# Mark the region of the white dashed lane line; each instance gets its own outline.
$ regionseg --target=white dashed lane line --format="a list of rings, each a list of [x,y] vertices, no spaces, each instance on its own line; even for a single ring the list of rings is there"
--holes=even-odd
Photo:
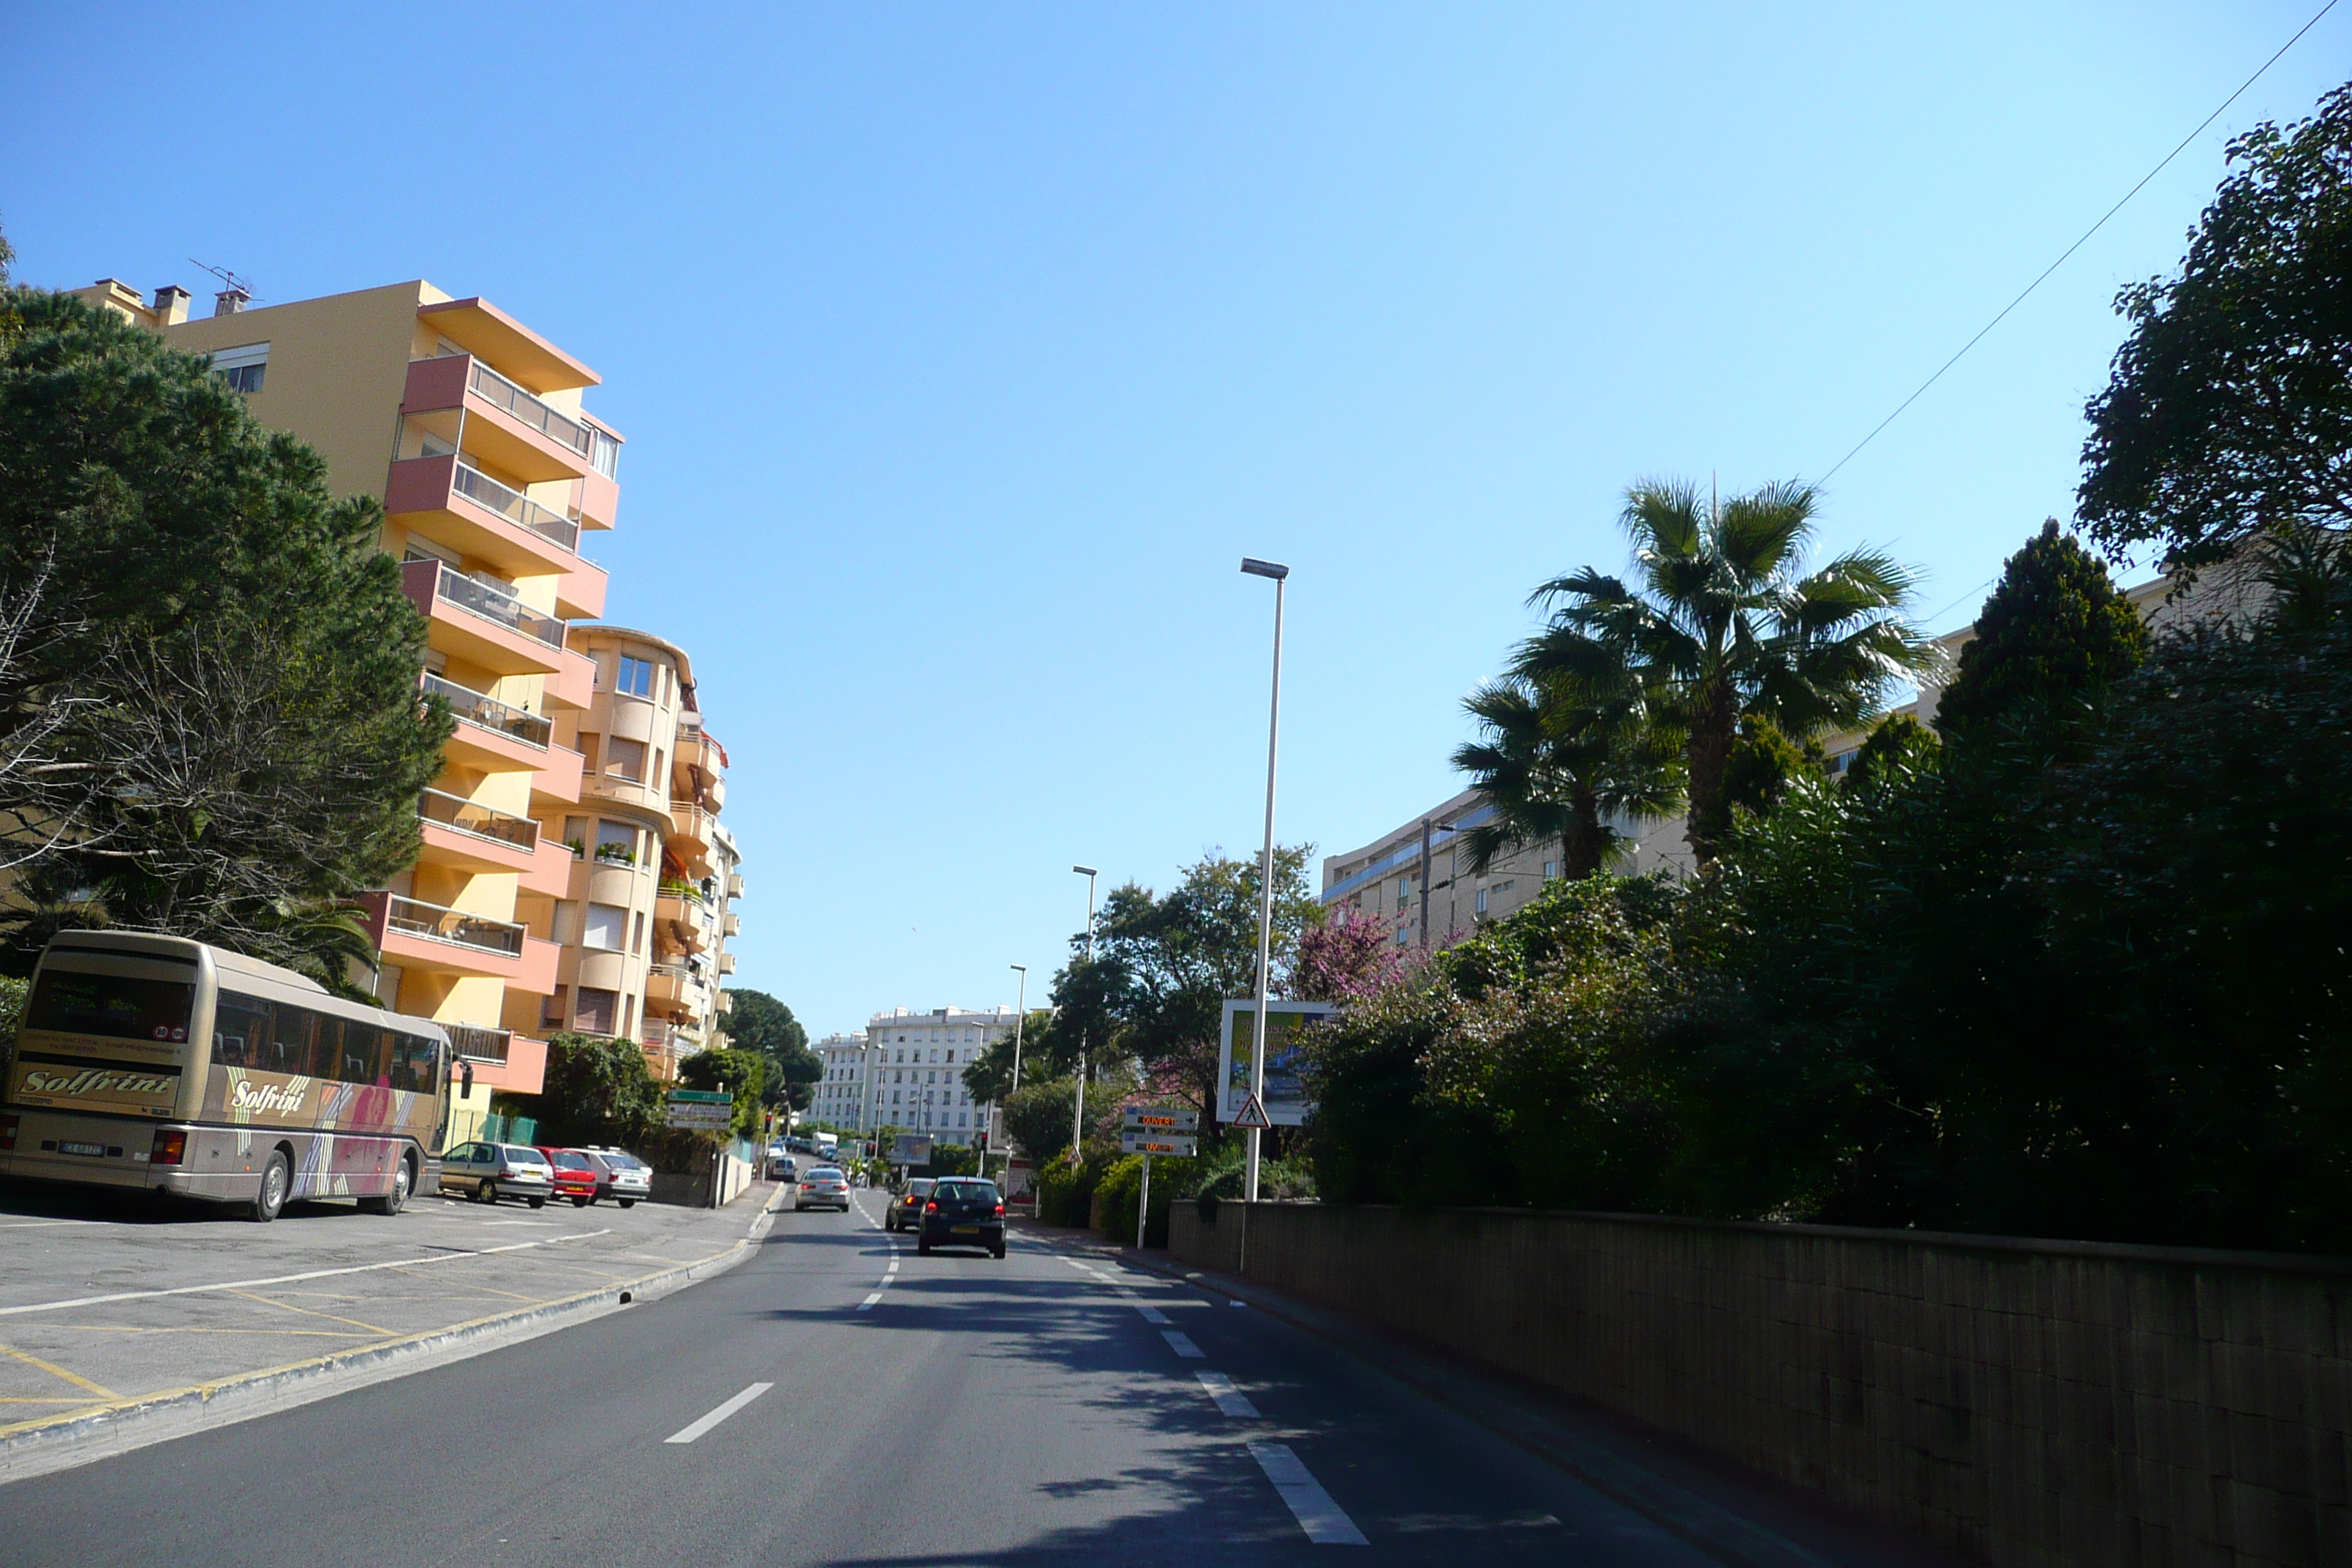
[[[710,1412],[665,1440],[668,1444],[691,1444],[773,1387],[772,1383],[761,1382],[753,1384]]]
[[[1249,1450],[1311,1542],[1318,1545],[1369,1545],[1368,1540],[1286,1444],[1250,1442]]]
[[[1260,1413],[1251,1401],[1238,1390],[1230,1378],[1222,1373],[1201,1369],[1194,1373],[1202,1387],[1207,1392],[1222,1413],[1228,1416],[1255,1419],[1260,1417]]]
[[[1162,1330],[1162,1336],[1179,1357],[1185,1359],[1205,1359],[1205,1352],[1182,1331],[1171,1329]]]

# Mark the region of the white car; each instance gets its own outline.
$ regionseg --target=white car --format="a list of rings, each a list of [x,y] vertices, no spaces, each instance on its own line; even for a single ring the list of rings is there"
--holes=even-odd
[[[604,1178],[599,1184],[595,1198],[611,1197],[625,1210],[638,1202],[650,1200],[651,1167],[625,1151],[614,1148],[589,1146],[583,1151],[594,1158],[603,1168]]]
[[[846,1181],[843,1172],[836,1167],[820,1165],[813,1167],[799,1178],[794,1194],[794,1206],[797,1213],[816,1205],[836,1207],[845,1213],[849,1212],[851,1205]]]

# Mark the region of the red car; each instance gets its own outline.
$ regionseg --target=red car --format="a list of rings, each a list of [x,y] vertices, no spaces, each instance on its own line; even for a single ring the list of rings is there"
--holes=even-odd
[[[594,1160],[583,1151],[541,1147],[538,1150],[547,1160],[552,1173],[555,1197],[568,1197],[574,1206],[586,1207],[595,1201],[604,1176]]]

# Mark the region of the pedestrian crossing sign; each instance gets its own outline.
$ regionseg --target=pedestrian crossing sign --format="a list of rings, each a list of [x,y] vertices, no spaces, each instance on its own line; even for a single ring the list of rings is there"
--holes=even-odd
[[[1231,1125],[1242,1129],[1271,1130],[1271,1124],[1257,1097],[1254,1094],[1245,1097]]]

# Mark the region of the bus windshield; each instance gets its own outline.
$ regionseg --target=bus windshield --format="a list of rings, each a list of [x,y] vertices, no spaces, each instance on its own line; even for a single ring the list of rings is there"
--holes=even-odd
[[[24,1028],[128,1039],[184,1043],[188,1039],[194,1007],[194,983],[45,969],[27,1005]]]

